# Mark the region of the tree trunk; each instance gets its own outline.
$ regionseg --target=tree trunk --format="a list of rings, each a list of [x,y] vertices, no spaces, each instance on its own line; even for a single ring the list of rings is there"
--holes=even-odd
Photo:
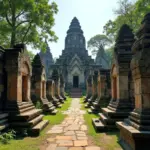
[[[12,27],[11,40],[10,47],[12,48],[15,44],[16,35],[16,31],[15,27]]]
[[[11,4],[12,16],[12,29],[11,38],[10,47],[13,47],[15,45],[16,37],[16,18],[15,13],[16,15],[16,8],[15,3],[13,0]]]

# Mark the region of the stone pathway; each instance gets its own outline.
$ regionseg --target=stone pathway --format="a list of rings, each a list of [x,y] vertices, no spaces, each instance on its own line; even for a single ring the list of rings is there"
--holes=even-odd
[[[85,111],[80,110],[81,105],[80,104],[80,100],[79,98],[75,98],[71,100],[73,101],[72,102],[71,106],[68,110],[68,111],[63,112],[63,113],[68,115],[60,125],[56,125],[51,128],[47,133],[48,134],[52,134],[56,135],[56,136],[52,138],[48,138],[47,141],[49,143],[47,148],[45,149],[48,150],[100,150],[100,147],[94,146],[88,146],[87,127],[84,122],[83,114],[85,114]]]

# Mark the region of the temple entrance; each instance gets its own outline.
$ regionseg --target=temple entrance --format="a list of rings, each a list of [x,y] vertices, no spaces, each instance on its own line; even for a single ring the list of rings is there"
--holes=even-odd
[[[78,88],[79,86],[79,77],[77,76],[73,76],[73,86],[74,88]]]
[[[28,83],[28,77],[26,76],[22,76],[22,101],[27,101],[27,97]]]

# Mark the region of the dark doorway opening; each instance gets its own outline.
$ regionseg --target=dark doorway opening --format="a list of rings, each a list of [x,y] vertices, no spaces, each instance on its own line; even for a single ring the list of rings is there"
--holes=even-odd
[[[78,88],[79,86],[79,77],[77,76],[73,76],[73,86],[74,88]]]
[[[27,101],[27,92],[28,88],[27,90],[28,86],[28,77],[26,76],[22,76],[22,101]]]

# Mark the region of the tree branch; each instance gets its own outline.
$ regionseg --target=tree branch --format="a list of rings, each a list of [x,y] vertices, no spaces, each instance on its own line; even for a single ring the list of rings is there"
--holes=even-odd
[[[31,28],[32,21],[30,21],[29,25],[26,32],[25,33],[22,39],[22,43],[23,43],[28,33],[30,28]]]
[[[26,20],[22,21],[16,25],[16,28],[22,24],[25,23],[30,22],[30,20]]]
[[[25,11],[21,11],[15,18],[17,19],[19,17],[25,13]]]
[[[7,13],[6,14],[6,20],[11,27],[12,25],[12,24],[9,19]]]

